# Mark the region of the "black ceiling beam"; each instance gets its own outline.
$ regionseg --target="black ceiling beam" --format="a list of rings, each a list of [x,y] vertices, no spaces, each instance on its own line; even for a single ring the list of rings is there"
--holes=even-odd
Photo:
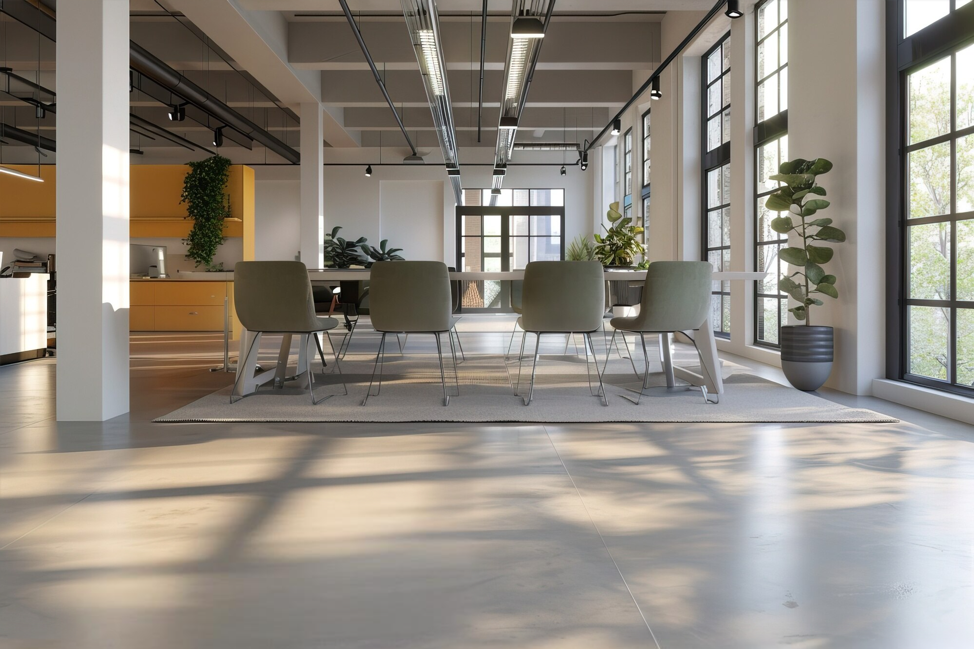
[[[56,144],[55,140],[35,134],[7,124],[0,123],[0,138],[15,141],[49,151],[56,152]]]

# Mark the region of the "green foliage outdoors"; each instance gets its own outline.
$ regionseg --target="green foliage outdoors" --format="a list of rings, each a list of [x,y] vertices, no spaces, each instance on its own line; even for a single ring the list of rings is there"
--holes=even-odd
[[[817,176],[827,173],[832,169],[832,163],[824,158],[813,160],[797,159],[780,164],[779,174],[771,176],[771,180],[781,182],[782,186],[767,198],[766,204],[767,210],[789,213],[772,220],[769,226],[776,232],[783,235],[796,234],[801,240],[801,247],[787,247],[780,250],[778,258],[800,269],[778,281],[778,288],[798,302],[798,306],[789,309],[798,320],[811,324],[811,307],[824,304],[816,295],[837,298],[836,277],[826,273],[822,266],[833,258],[833,248],[821,244],[825,242],[843,242],[846,238],[845,232],[831,225],[833,219],[820,217],[808,220],[820,211],[829,207],[829,201],[817,197],[826,196],[826,190],[817,184]]]
[[[960,219],[952,226],[949,218],[921,225],[910,225],[908,220],[974,211],[974,135],[957,138],[956,148],[949,141],[922,147],[905,155],[907,166],[907,227],[905,231],[908,271],[907,296],[914,299],[951,300],[951,239],[956,236],[954,297],[959,300],[974,300],[974,220]],[[909,74],[907,105],[907,145],[923,143],[951,132],[952,120],[955,132],[974,126],[974,80],[969,73],[973,50],[969,47],[956,55],[956,104],[951,107],[951,73],[950,56]],[[955,327],[951,323],[951,308],[943,306],[910,306],[907,310],[907,330],[909,338],[908,372],[945,381],[949,378],[951,336],[956,340],[956,383],[974,386],[974,310],[957,309]],[[952,196],[951,167],[956,166],[956,185]],[[954,148],[954,163],[950,160]]]
[[[324,259],[326,268],[346,269],[353,265],[365,266],[368,260],[361,251],[367,240],[364,236],[354,241],[348,241],[337,235],[342,227],[336,226],[330,233],[325,235],[324,244]]]
[[[374,262],[381,261],[387,261],[404,260],[404,257],[397,254],[403,250],[399,248],[387,248],[388,240],[386,239],[380,241],[379,249],[364,243],[360,246],[361,250],[372,260],[366,263],[366,268],[371,268]]]
[[[569,245],[566,251],[566,260],[571,261],[591,261],[595,260],[595,248],[590,238],[584,235],[578,235]]]
[[[632,267],[635,257],[645,254],[645,250],[638,237],[645,230],[641,227],[631,225],[633,219],[623,216],[619,211],[619,202],[612,202],[607,213],[607,218],[612,225],[608,228],[603,225],[606,235],[596,234],[595,257],[605,266]]]
[[[229,178],[230,159],[217,155],[205,159],[187,163],[190,169],[185,178],[180,203],[187,203],[188,218],[193,219],[193,226],[185,242],[188,246],[186,257],[196,262],[196,267],[202,266],[210,267],[214,256],[218,248],[224,241],[223,231],[224,219],[231,215],[228,196],[225,191]]]

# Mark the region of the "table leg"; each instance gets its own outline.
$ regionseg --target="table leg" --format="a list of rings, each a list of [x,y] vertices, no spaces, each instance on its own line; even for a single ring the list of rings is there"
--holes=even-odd
[[[710,316],[698,331],[684,331],[683,333],[694,341],[698,349],[702,367],[703,375],[693,372],[681,367],[674,367],[675,374],[680,378],[689,382],[694,385],[705,385],[710,393],[723,395],[724,391],[719,358],[717,353],[716,342]]]

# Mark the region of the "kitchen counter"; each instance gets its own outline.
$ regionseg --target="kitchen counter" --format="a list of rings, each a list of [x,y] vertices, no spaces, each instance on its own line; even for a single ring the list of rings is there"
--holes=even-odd
[[[43,357],[47,346],[47,292],[48,274],[35,273],[25,278],[0,278],[0,364],[8,363]]]

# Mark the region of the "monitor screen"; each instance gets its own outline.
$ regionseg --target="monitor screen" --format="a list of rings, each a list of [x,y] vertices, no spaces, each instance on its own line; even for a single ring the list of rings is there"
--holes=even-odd
[[[166,277],[166,258],[167,250],[166,246],[158,246],[135,244],[130,244],[130,274],[134,276]]]

